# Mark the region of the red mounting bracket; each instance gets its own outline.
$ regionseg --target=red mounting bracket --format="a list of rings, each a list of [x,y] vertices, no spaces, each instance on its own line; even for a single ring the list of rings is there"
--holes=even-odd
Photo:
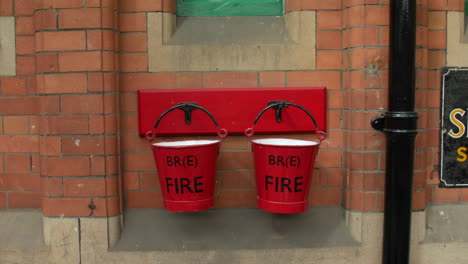
[[[326,131],[326,87],[311,87],[289,88],[215,89],[188,89],[166,90],[138,90],[139,136],[144,136],[146,132],[151,131],[161,115],[171,108],[181,103],[195,104],[208,110],[218,122],[220,127],[225,128],[231,134],[241,134],[248,128],[252,127],[254,121],[258,114],[273,101],[285,101],[299,105],[308,110],[316,120],[319,130]],[[198,135],[215,134],[213,121],[204,112],[194,109],[169,112],[160,123],[156,132],[160,135]],[[314,126],[307,115],[302,111],[293,107],[285,107],[280,109],[275,108],[268,111],[262,119],[256,126],[256,133],[297,133],[314,131]]]

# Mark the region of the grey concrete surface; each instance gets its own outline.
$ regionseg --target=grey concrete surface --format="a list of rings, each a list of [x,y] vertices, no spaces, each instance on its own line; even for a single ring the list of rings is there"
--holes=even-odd
[[[273,214],[256,209],[234,209],[210,210],[193,213],[175,213],[162,210],[130,210],[126,212],[123,231],[120,240],[112,250],[117,251],[174,251],[207,250],[241,250],[310,248],[331,247],[352,247],[361,245],[354,240],[345,225],[344,209],[338,208],[311,208],[306,213],[290,215]]]
[[[43,231],[42,214],[40,210],[29,211],[25,211],[0,211],[0,250],[25,250],[36,249],[45,247],[43,239]]]
[[[453,204],[449,205],[431,205],[426,208],[426,237],[423,243],[440,243],[461,242],[468,243],[468,230],[467,226],[468,212],[468,208],[467,204]]]

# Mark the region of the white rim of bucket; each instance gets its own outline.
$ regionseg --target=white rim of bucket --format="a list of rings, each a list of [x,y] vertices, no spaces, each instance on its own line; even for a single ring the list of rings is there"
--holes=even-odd
[[[181,141],[161,142],[157,142],[150,145],[158,147],[176,148],[197,147],[211,145],[216,144],[220,142],[220,140],[183,140],[185,141]]]
[[[282,138],[265,138],[263,139],[258,139],[252,140],[253,143],[261,145],[275,146],[290,147],[308,147],[317,146],[321,143],[317,141],[307,140],[288,139]]]

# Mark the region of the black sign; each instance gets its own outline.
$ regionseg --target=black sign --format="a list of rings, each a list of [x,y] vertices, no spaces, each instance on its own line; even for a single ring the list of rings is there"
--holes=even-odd
[[[444,68],[442,71],[442,92],[441,99],[442,100],[440,141],[441,148],[440,161],[440,187],[468,187],[468,68]]]

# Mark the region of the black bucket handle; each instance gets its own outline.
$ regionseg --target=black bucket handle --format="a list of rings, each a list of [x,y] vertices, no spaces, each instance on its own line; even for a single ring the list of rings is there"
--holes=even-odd
[[[254,122],[252,127],[245,130],[245,135],[250,138],[254,136],[255,132],[254,129],[256,124],[262,115],[267,111],[272,108],[275,108],[277,112],[277,121],[280,122],[281,118],[281,111],[288,106],[293,106],[303,111],[309,116],[313,123],[314,127],[314,131],[320,141],[321,142],[326,139],[327,135],[325,132],[318,129],[318,126],[316,121],[312,114],[306,109],[303,107],[299,105],[285,101],[276,101],[272,103],[271,103],[258,114]]]
[[[218,122],[210,112],[204,108],[195,103],[180,103],[173,107],[172,107],[164,112],[158,119],[155,124],[153,130],[149,131],[145,134],[146,139],[151,142],[155,139],[156,135],[156,130],[160,123],[163,118],[169,113],[174,110],[179,109],[183,110],[185,113],[185,122],[188,124],[192,123],[191,122],[191,111],[195,109],[198,109],[203,111],[204,112],[211,118],[217,129],[217,134],[220,139],[224,139],[228,134],[227,130],[223,128],[220,128]]]

